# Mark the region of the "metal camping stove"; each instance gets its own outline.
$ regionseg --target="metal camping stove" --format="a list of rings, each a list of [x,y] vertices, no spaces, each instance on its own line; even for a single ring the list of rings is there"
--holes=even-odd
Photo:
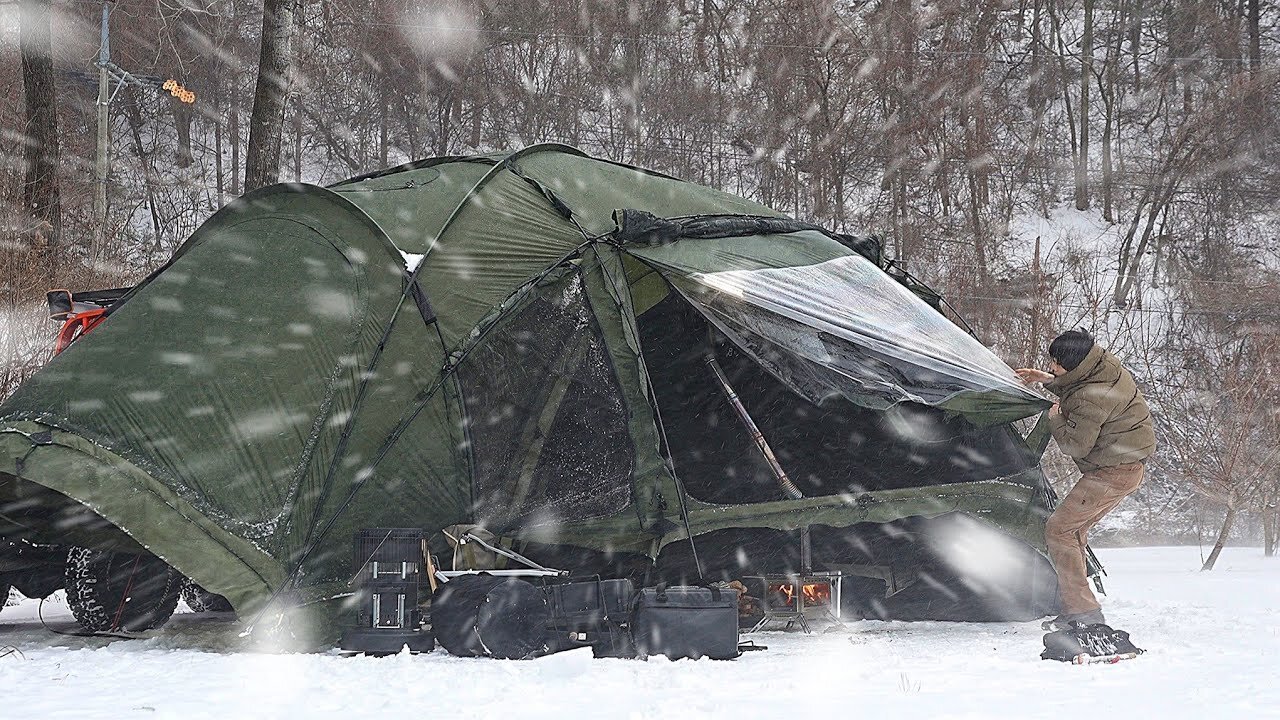
[[[748,632],[753,632],[772,622],[785,622],[788,629],[797,623],[807,633],[811,632],[808,621],[816,619],[827,619],[841,624],[841,583],[842,573],[838,571],[816,571],[800,574],[772,574],[760,576],[749,576],[742,579],[750,595],[759,598],[763,616]]]

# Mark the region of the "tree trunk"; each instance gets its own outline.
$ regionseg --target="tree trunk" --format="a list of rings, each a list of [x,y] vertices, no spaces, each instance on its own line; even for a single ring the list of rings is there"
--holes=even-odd
[[[1275,555],[1280,533],[1280,502],[1273,498],[1270,502],[1264,504],[1263,511],[1264,539],[1264,555],[1271,558]]]
[[[1084,29],[1081,52],[1081,76],[1079,112],[1079,146],[1075,171],[1075,203],[1078,210],[1089,210],[1088,166],[1089,150],[1089,88],[1092,78],[1093,30],[1094,0],[1084,0]]]
[[[1202,566],[1202,571],[1208,571],[1212,570],[1227,540],[1235,520],[1236,514],[1236,510],[1232,503],[1228,503],[1226,515],[1214,546],[1210,554]]]
[[[978,287],[983,288],[987,287],[988,271],[988,265],[985,233],[981,219],[979,204],[979,192],[978,183],[975,177],[976,171],[970,170],[968,174],[970,201],[970,208],[974,238],[975,261],[977,273]]]
[[[1260,0],[1247,0],[1250,70],[1254,73],[1258,73],[1261,69],[1260,22]]]
[[[216,204],[219,208],[226,202],[225,195],[225,175],[223,155],[223,123],[221,118],[217,118],[214,122],[214,150],[216,194]]]
[[[60,154],[57,121],[55,80],[51,47],[50,5],[48,0],[22,0],[20,7],[20,31],[21,63],[25,96],[25,175],[23,185],[23,207],[31,222],[27,235],[34,241],[49,250],[57,248],[61,242],[60,187],[57,172]]]
[[[1106,114],[1102,142],[1102,174],[1103,196],[1103,218],[1109,223],[1115,223],[1113,208],[1113,160],[1112,151],[1113,135],[1114,95],[1115,89],[1112,85],[1110,96],[1104,99],[1104,105]]]
[[[241,195],[241,154],[242,134],[240,120],[239,88],[233,79],[230,85],[227,133],[230,146],[229,193],[233,198]]]
[[[1133,78],[1133,92],[1140,95],[1142,87],[1141,62],[1141,45],[1140,41],[1141,37],[1143,5],[1143,0],[1136,0],[1129,18],[1129,43],[1132,56]]]
[[[131,87],[124,97],[123,107],[131,132],[135,154],[137,155],[142,172],[145,192],[153,229],[153,251],[157,251],[161,248],[162,226],[157,210],[151,166],[146,152],[141,133],[144,122],[137,98],[137,91]]]
[[[1141,261],[1152,239],[1157,236],[1155,232],[1155,224],[1162,214],[1167,214],[1167,209],[1177,185],[1177,177],[1170,179],[1166,190],[1156,192],[1147,213],[1146,222],[1137,245],[1129,255],[1138,222],[1137,215],[1122,244],[1120,261],[1113,299],[1116,306],[1122,308],[1127,307],[1129,296],[1138,278],[1138,272]],[[1144,203],[1140,202],[1137,211],[1141,212]]]
[[[302,183],[302,159],[303,137],[303,123],[301,103],[302,99],[301,93],[294,96],[295,109],[293,118],[294,132],[293,163],[293,178],[295,182]]]
[[[1068,55],[1062,35],[1060,20],[1054,9],[1055,4],[1051,1],[1048,5],[1050,18],[1058,49],[1059,78],[1062,85],[1062,95],[1072,155],[1075,162],[1079,160],[1079,144],[1071,99],[1066,59]]]
[[[169,103],[172,108],[174,118],[177,143],[175,166],[179,168],[188,168],[194,163],[191,140],[191,130],[193,115],[190,105],[174,100]]]
[[[379,158],[379,169],[386,169],[389,165],[389,139],[388,116],[388,92],[384,83],[379,96],[379,107],[380,111],[379,130],[378,152]]]
[[[1107,45],[1105,64],[1099,80],[1099,89],[1104,105],[1105,117],[1102,144],[1102,173],[1103,211],[1104,219],[1109,223],[1114,223],[1116,217],[1114,209],[1114,177],[1113,146],[1118,120],[1116,109],[1118,105],[1119,84],[1117,80],[1117,69],[1123,60],[1122,33],[1113,31],[1111,40]],[[1124,12],[1118,12],[1118,25],[1122,26],[1126,20]]]
[[[264,0],[260,61],[250,122],[249,140],[246,152],[244,191],[248,192],[278,182],[280,174],[282,134],[285,117],[285,106],[291,82],[292,41],[296,26],[294,16],[298,0]]]
[[[898,226],[898,242],[896,250],[897,260],[902,263],[907,263],[915,246],[912,240],[912,230],[909,212],[906,182],[905,178],[899,169],[899,174],[893,183],[893,189],[896,208],[895,216]]]
[[[1263,526],[1264,524],[1264,553],[1265,557],[1274,557],[1277,541],[1277,515],[1274,509],[1269,508],[1264,511]]]
[[[1028,104],[1031,110],[1033,121],[1032,129],[1025,150],[1023,166],[1020,173],[1020,182],[1026,184],[1035,165],[1044,163],[1041,153],[1042,139],[1044,135],[1044,119],[1047,102],[1047,94],[1043,88],[1045,73],[1044,61],[1042,57],[1044,46],[1042,27],[1042,0],[1035,0],[1033,10],[1031,25],[1031,59],[1030,80],[1028,84]],[[1039,176],[1036,183],[1041,194],[1044,194]]]

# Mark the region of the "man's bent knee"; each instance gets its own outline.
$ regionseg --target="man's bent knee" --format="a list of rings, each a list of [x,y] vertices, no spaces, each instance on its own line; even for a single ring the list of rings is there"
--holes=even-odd
[[[1062,515],[1058,513],[1053,513],[1047,520],[1045,524],[1045,533],[1046,539],[1056,539],[1065,542],[1073,542],[1078,530],[1078,529],[1071,524],[1065,521]]]

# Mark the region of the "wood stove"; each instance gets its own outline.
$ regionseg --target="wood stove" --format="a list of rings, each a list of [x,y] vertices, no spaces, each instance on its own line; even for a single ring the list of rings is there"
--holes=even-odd
[[[744,577],[742,581],[751,596],[759,598],[763,615],[749,632],[761,629],[770,623],[786,623],[787,630],[797,624],[807,633],[812,631],[808,623],[812,620],[830,620],[841,624],[841,571],[819,571],[794,574],[772,574]]]

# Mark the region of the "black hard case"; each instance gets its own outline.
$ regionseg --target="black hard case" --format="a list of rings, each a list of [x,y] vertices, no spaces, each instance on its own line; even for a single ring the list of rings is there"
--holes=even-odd
[[[551,612],[548,628],[547,644],[551,652],[581,647],[592,646],[595,657],[631,657],[635,654],[630,641],[629,627],[635,594],[633,583],[627,579],[586,579],[543,586]]]
[[[559,584],[546,585],[543,590],[547,595],[553,622],[562,623],[592,624],[607,620],[614,622],[625,622],[629,619],[635,592],[633,583],[627,579],[585,579]]]
[[[637,655],[664,655],[671,659],[708,657],[714,659],[730,659],[738,657],[738,593],[736,589],[679,586],[666,588],[644,588],[637,596],[631,627]]]

